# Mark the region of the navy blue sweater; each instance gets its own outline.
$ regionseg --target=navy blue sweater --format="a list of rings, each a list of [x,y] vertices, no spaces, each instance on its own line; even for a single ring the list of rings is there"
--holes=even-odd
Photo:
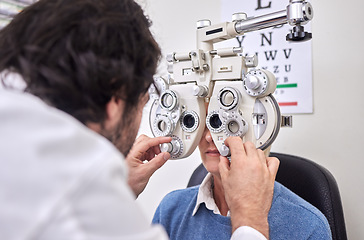
[[[153,223],[158,223],[164,226],[171,240],[177,239],[186,240],[198,239],[205,240],[217,240],[230,239],[231,235],[231,226],[230,217],[215,214],[206,208],[204,204],[201,204],[196,214],[192,217],[192,213],[196,204],[197,195],[199,186],[174,191],[168,194],[161,202],[156,211],[153,219]],[[329,225],[324,215],[317,209],[282,185],[276,182],[275,187],[272,205],[268,218],[270,229],[270,240],[288,240],[315,239],[326,240],[331,239],[331,233]]]

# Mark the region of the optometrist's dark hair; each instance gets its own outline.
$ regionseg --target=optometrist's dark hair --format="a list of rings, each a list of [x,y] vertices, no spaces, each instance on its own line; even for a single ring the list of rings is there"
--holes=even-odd
[[[160,56],[160,49],[149,30],[150,22],[139,5],[132,0],[40,0],[24,10],[15,17],[12,22],[0,31],[0,71],[6,70],[18,73],[23,77],[27,85],[25,90],[41,98],[48,103],[74,116],[83,123],[104,121],[106,115],[106,104],[114,97],[124,100],[127,110],[135,107],[152,82]]]

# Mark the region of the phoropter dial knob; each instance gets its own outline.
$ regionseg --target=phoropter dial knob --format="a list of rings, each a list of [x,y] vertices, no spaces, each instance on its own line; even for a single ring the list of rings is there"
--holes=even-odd
[[[172,141],[169,143],[165,143],[161,144],[160,148],[162,152],[168,152],[170,153],[172,158],[177,158],[182,154],[183,150],[183,144],[181,140],[176,136],[172,136]]]
[[[243,81],[243,84],[246,91],[250,96],[256,97],[261,96],[267,92],[269,82],[269,78],[265,72],[261,70],[252,70],[247,73]]]

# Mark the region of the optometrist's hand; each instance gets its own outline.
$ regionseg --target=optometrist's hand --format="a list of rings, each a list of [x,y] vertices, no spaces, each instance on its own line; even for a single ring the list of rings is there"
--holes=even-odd
[[[256,148],[254,144],[250,142],[243,143],[241,137],[230,137],[226,139],[225,144],[230,148],[231,156],[231,162],[225,157],[220,156],[219,170],[225,194],[226,201],[230,209],[233,233],[239,226],[249,226],[259,231],[269,240],[269,233],[268,214],[271,207],[273,196],[275,178],[279,167],[279,160],[276,158],[266,157],[263,151]]]
[[[169,142],[173,139],[170,137],[161,137],[151,138],[145,135],[140,135],[135,141],[129,153],[126,158],[127,163],[129,168],[129,172],[128,183],[131,188],[137,197],[145,188],[150,178],[154,173],[157,170],[166,163],[166,161],[170,158],[170,154],[167,152],[161,152],[159,146],[160,144]]]

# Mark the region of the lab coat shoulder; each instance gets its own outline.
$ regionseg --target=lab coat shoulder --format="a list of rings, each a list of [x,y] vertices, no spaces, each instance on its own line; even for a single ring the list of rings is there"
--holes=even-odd
[[[151,226],[134,200],[133,194],[126,183],[127,172],[123,157],[117,149],[106,139],[90,130],[71,116],[47,105],[42,101],[32,95],[5,90],[0,90],[0,142],[1,152],[0,184],[1,194],[0,203],[3,207],[0,211],[0,221],[5,230],[0,232],[0,239],[165,239],[166,235],[160,226]]]

